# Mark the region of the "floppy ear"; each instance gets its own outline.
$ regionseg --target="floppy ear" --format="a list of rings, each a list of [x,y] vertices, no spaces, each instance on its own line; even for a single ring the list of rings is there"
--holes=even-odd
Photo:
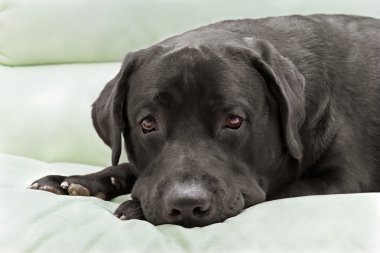
[[[128,90],[128,77],[133,70],[134,62],[134,57],[130,54],[128,54],[124,61],[120,71],[112,80],[108,82],[92,106],[92,116],[93,124],[98,134],[101,138],[112,150],[112,165],[116,166],[119,161],[121,153],[121,136],[125,123],[123,119],[124,101],[126,99]]]
[[[295,65],[288,59],[282,56],[273,45],[266,41],[260,40],[255,41],[253,46],[254,53],[253,62],[254,66],[261,74],[264,78],[271,91],[275,97],[279,107],[284,136],[287,147],[291,155],[297,160],[301,160],[303,155],[302,148],[302,143],[299,131],[304,121],[305,115],[305,95],[304,93],[305,81],[304,77],[300,74]]]

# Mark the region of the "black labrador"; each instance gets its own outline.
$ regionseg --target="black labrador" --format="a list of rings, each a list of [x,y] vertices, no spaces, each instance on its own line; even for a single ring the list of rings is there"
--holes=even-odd
[[[30,188],[71,195],[96,196],[106,200],[131,192],[133,200],[122,203],[114,214],[122,219],[140,218],[155,224],[178,224],[186,227],[203,226],[222,221],[241,212],[245,208],[267,200],[306,195],[367,192],[380,191],[380,20],[366,17],[339,15],[312,15],[224,21],[202,27],[168,39],[150,47],[127,55],[120,71],[105,87],[93,105],[92,113],[93,123],[100,137],[112,150],[112,166],[97,173],[81,176],[47,176],[34,182]],[[124,137],[129,163],[118,165]]]

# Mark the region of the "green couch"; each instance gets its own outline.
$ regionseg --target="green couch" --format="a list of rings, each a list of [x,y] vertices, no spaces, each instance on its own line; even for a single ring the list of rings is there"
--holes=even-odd
[[[231,0],[107,0],[0,0],[0,252],[276,252],[302,252],[306,251],[327,252],[380,252],[380,193],[301,197],[268,202],[247,209],[243,213],[224,222],[201,228],[188,229],[173,225],[154,226],[144,221],[135,220],[123,221],[116,219],[112,214],[117,205],[130,196],[122,196],[108,202],[91,197],[58,196],[50,193],[25,189],[33,180],[48,174],[83,174],[96,171],[110,164],[110,150],[98,137],[92,126],[90,114],[91,105],[107,81],[115,75],[126,52],[145,47],[171,35],[218,20],[236,18],[254,18],[277,15],[323,13],[345,13],[380,17],[380,3],[375,0],[352,1],[338,0],[303,1],[299,0],[267,1]]]

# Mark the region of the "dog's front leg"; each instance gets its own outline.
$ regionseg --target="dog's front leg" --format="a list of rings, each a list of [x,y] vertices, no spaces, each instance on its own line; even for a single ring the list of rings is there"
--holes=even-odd
[[[136,178],[131,171],[129,164],[125,164],[127,163],[109,167],[96,173],[84,175],[65,176],[55,175],[50,175],[34,181],[29,188],[34,189],[48,191],[57,194],[79,196],[94,196],[106,200],[111,199],[117,196],[130,193],[133,186],[136,180]]]

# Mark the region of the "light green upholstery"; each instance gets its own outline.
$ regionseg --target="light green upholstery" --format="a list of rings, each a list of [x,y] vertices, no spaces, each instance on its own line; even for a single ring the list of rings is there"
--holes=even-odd
[[[0,116],[2,120],[0,127],[0,153],[8,153],[36,158],[46,161],[61,161],[92,164],[110,165],[110,150],[97,135],[91,121],[91,105],[99,94],[105,83],[112,79],[120,67],[120,63],[100,63],[98,64],[75,64],[40,66],[10,67],[0,66],[0,75],[3,81],[0,85],[2,92],[0,92]]]
[[[291,14],[332,13],[347,13],[374,16],[378,16],[380,12],[380,3],[376,0],[323,0],[315,1],[293,0],[268,0],[264,1],[254,0],[234,0],[232,4],[230,0],[81,0],[0,0],[0,64],[13,65],[27,65],[60,63],[120,61],[126,52],[145,47],[166,37],[193,28],[223,19],[250,18]]]
[[[75,173],[83,174],[99,170],[99,167],[71,164],[57,163],[49,164],[29,159],[6,155],[0,155],[0,252],[147,252],[177,253],[194,252],[198,253],[267,252],[380,252],[380,194],[357,194],[304,197],[267,202],[247,209],[243,213],[224,222],[200,228],[187,229],[176,225],[168,225],[154,226],[147,222],[138,220],[122,221],[113,216],[113,212],[121,201],[127,200],[125,195],[108,202],[92,197],[81,197],[61,196],[46,192],[23,189],[33,180],[52,172],[67,175]]]

